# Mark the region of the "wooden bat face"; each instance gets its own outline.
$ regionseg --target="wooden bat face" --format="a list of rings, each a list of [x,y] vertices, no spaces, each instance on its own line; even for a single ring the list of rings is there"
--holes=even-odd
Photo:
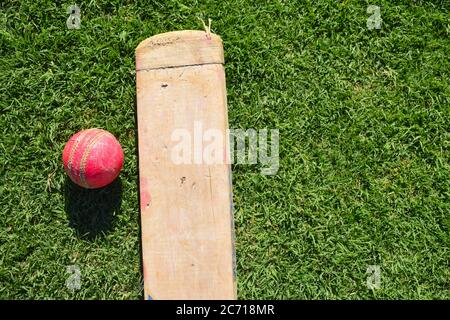
[[[234,261],[234,234],[231,189],[231,171],[229,163],[227,105],[222,41],[218,36],[200,31],[180,31],[157,35],[141,42],[136,50],[137,107],[142,245],[145,299],[236,299],[236,279]],[[205,149],[213,139],[204,132],[222,133],[223,140],[215,141],[216,161],[207,161]]]

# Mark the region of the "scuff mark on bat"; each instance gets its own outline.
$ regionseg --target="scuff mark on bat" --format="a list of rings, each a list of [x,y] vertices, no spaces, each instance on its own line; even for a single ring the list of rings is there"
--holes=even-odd
[[[151,195],[149,189],[148,182],[146,178],[141,178],[140,181],[140,206],[142,211],[150,207],[151,201]]]

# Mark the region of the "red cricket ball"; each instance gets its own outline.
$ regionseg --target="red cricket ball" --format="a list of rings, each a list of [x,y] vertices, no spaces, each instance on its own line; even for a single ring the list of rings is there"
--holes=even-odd
[[[62,156],[65,170],[73,182],[83,187],[91,189],[103,187],[107,185],[117,178],[122,168],[124,155],[120,144],[116,138],[109,132],[101,129],[94,128],[81,131],[73,135],[66,144]]]

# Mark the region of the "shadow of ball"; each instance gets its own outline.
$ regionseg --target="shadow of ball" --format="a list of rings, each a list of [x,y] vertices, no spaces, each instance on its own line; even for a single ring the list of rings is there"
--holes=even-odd
[[[115,180],[110,184],[102,188],[96,189],[86,189],[79,186],[74,183],[67,177],[65,183],[65,210],[68,217],[70,227],[75,229],[79,237],[90,240],[95,239],[96,237],[104,235],[112,231],[114,227],[114,217],[120,212],[121,202],[122,186],[120,177]]]

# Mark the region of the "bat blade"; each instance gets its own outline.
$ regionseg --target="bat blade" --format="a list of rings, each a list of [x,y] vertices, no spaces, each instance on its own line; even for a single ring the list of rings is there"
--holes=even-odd
[[[156,35],[141,42],[136,49],[136,69],[137,113],[142,250],[145,299],[236,299],[236,279],[234,261],[234,236],[231,188],[231,172],[229,162],[227,104],[222,40],[216,35],[200,31],[178,31]],[[206,158],[208,150],[215,150]]]

